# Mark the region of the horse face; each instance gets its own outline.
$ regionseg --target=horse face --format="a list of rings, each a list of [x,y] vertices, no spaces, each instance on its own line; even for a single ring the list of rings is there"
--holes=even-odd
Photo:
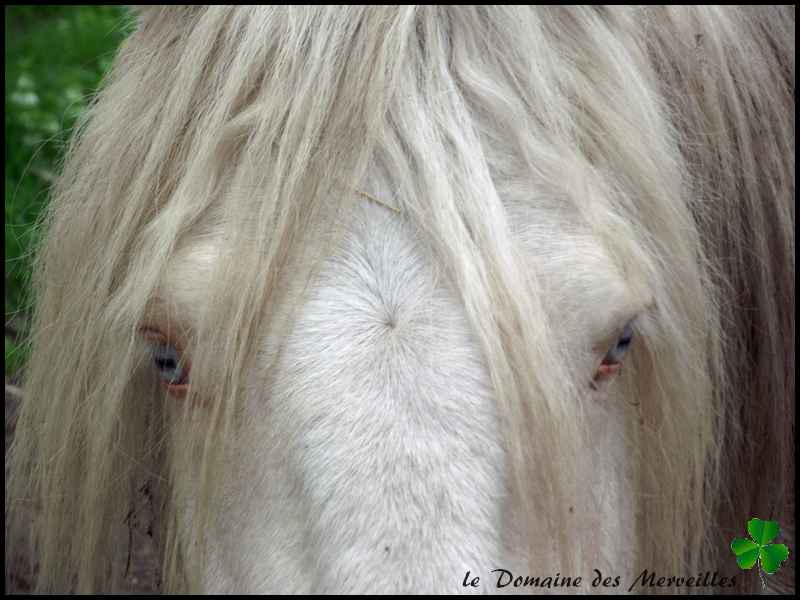
[[[132,581],[129,541],[138,516],[137,488],[150,500],[170,494],[151,531],[165,560],[164,586],[222,592],[416,592],[495,591],[492,571],[594,579],[596,570],[627,582],[639,567],[668,580],[736,568],[728,542],[755,513],[783,520],[793,505],[794,391],[794,331],[794,12],[780,9],[510,9],[506,7],[160,7],[143,15],[74,141],[46,223],[25,392],[7,472],[6,572],[13,581],[20,549],[37,551],[31,574],[38,592],[120,590]],[[365,193],[331,240],[319,238],[359,190],[330,191],[357,182]],[[611,383],[630,344],[633,350],[620,380]],[[742,590],[759,581],[735,571]]]
[[[467,570],[490,583],[495,568],[525,574],[529,557],[522,548],[520,518],[509,492],[504,441],[487,368],[462,306],[422,239],[406,219],[377,204],[364,201],[357,208],[305,293],[301,281],[286,277],[277,319],[291,324],[283,337],[264,334],[247,370],[246,397],[219,480],[213,483],[203,586],[209,592],[275,592],[458,591]],[[597,507],[609,517],[593,519],[597,558],[618,555],[633,547],[628,530],[612,515],[630,515],[622,405],[588,387],[609,330],[621,329],[642,308],[590,229],[556,203],[544,200],[508,206],[515,241],[549,297],[547,304],[585,374],[586,410],[593,411],[597,433],[589,444],[601,462],[588,459],[586,476],[597,498]],[[218,237],[205,235],[189,241],[176,256],[160,292],[188,321],[202,301],[204,285],[223,249]],[[197,456],[174,466],[175,491],[181,531],[189,532],[201,486]],[[176,393],[164,395],[173,412],[176,436],[194,435],[178,414],[187,409]],[[191,561],[193,544],[183,539],[183,551]],[[541,564],[547,564],[552,548],[542,547]],[[310,237],[303,243],[309,248],[320,242]]]

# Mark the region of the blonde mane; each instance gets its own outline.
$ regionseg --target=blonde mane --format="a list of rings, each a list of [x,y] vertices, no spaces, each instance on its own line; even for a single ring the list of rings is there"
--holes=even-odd
[[[507,204],[531,202],[531,183],[590,223],[626,280],[646,282],[648,313],[637,325],[640,342],[619,386],[634,406],[624,412],[635,457],[636,568],[692,575],[723,563],[717,555],[754,515],[793,527],[794,401],[794,7],[382,7],[172,6],[144,9],[90,112],[75,135],[48,213],[36,276],[36,317],[24,399],[8,461],[6,496],[6,581],[13,556],[27,548],[37,559],[36,591],[121,590],[126,566],[127,515],[143,480],[151,481],[160,505],[156,530],[166,590],[193,589],[203,558],[186,561],[177,538],[172,465],[180,452],[195,452],[203,468],[203,488],[190,537],[200,541],[208,502],[226,448],[235,442],[238,400],[260,335],[285,335],[285,320],[273,318],[287,277],[310,282],[325,244],[290,274],[305,232],[332,208],[345,224],[359,194],[372,173],[381,172],[392,189],[388,200],[428,243],[444,279],[456,290],[483,354],[504,432],[511,490],[527,518],[522,537],[528,550],[553,539],[553,567],[574,572],[592,557],[591,541],[580,538],[593,502],[581,476],[599,457],[583,442],[594,424],[582,401],[585,390],[573,351],[557,340],[558,312],[541,281],[526,268],[511,238]],[[189,407],[202,389],[208,414],[195,422],[202,444],[187,449],[171,440],[156,383],[141,370],[137,338],[170,261],[189,239],[204,236],[208,222],[221,224],[227,249],[206,281],[208,303],[199,309]],[[320,239],[333,239],[342,232],[319,230]],[[588,296],[602,311],[604,299]],[[738,577],[741,590],[753,581]]]

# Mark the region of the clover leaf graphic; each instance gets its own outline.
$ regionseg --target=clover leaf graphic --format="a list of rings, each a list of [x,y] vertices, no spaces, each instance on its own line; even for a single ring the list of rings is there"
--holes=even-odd
[[[731,549],[736,556],[738,565],[743,569],[751,569],[758,561],[764,572],[771,574],[777,571],[781,563],[787,559],[789,554],[787,546],[783,544],[770,544],[772,540],[776,538],[780,530],[777,521],[764,521],[754,517],[748,522],[747,529],[752,539],[736,538],[731,542]]]

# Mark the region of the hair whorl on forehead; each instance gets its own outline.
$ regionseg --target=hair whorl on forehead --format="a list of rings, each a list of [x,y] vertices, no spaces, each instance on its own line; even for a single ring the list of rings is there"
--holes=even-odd
[[[623,272],[643,273],[657,306],[645,329],[645,343],[624,385],[642,406],[632,439],[636,447],[637,558],[641,567],[677,575],[715,567],[718,527],[737,529],[752,515],[785,519],[794,493],[785,475],[793,464],[794,256],[794,10],[769,8],[385,7],[324,7],[207,6],[148,9],[118,57],[108,82],[74,140],[47,217],[48,238],[38,257],[36,321],[21,413],[12,449],[6,496],[6,574],[17,550],[30,546],[37,557],[37,591],[122,589],[125,572],[126,514],[144,477],[157,483],[164,506],[158,529],[168,589],[198,585],[202,558],[179,557],[171,495],[171,448],[156,383],[139,366],[135,332],[173,254],[209,220],[221,225],[228,250],[215,267],[196,333],[192,386],[210,403],[199,450],[205,492],[192,534],[202,539],[204,511],[235,421],[246,365],[264,331],[282,326],[270,320],[287,262],[324,202],[339,201],[343,215],[354,198],[329,191],[356,188],[374,166],[386,172],[404,215],[426,239],[461,299],[491,376],[506,441],[512,492],[529,517],[525,534],[530,549],[554,539],[553,573],[591,569],[592,543],[579,538],[593,497],[579,479],[594,459],[583,443],[590,425],[583,409],[584,384],[557,338],[547,295],[512,245],[503,201],[508,177],[540,182],[589,218]],[[758,480],[763,472],[785,485],[768,499],[740,483]]]

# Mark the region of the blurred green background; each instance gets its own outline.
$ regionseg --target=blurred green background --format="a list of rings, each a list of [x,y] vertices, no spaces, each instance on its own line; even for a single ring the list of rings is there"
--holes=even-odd
[[[5,6],[5,161],[5,368],[6,382],[17,380],[25,358],[25,345],[31,314],[29,286],[33,250],[37,242],[36,222],[48,200],[49,190],[58,172],[64,149],[77,117],[85,110],[112,61],[121,42],[132,29],[133,17],[127,8],[119,6],[52,6]]]

